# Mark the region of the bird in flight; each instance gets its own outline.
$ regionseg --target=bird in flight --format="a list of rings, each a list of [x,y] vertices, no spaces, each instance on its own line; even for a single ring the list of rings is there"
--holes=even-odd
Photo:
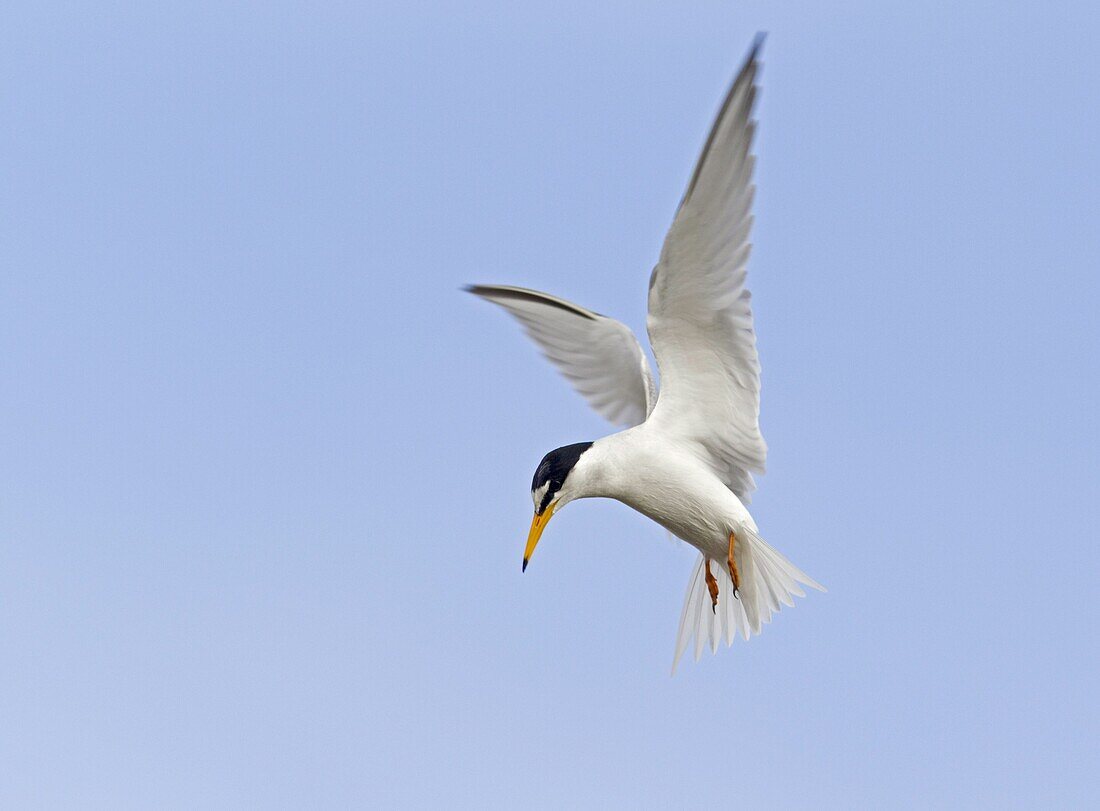
[[[675,648],[673,670],[693,638],[696,661],[706,645],[715,653],[722,638],[730,645],[738,632],[747,640],[784,604],[793,605],[792,595],[805,596],[799,584],[825,590],[762,539],[746,506],[755,487],[752,472],[763,473],[767,449],[758,425],[760,372],[746,273],[752,226],[754,106],[762,36],[758,36],[723,102],[686,189],[649,281],[647,330],[660,374],[659,394],[640,342],[623,323],[549,294],[513,286],[475,285],[465,289],[504,308],[519,321],[532,340],[600,415],[626,429],[597,440],[569,445],[549,452],[538,465],[531,486],[534,514],[523,558],[524,571],[551,517],[575,499],[598,497],[616,499],[648,517],[701,553],[688,585]]]

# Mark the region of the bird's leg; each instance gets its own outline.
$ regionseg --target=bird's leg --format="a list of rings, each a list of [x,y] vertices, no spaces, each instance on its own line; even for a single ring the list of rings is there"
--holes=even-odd
[[[735,534],[732,530],[729,535],[728,558],[728,566],[734,587],[734,596],[738,597],[740,585],[740,577],[735,558],[735,551],[736,541]]]
[[[705,564],[706,575],[705,573],[706,584],[712,600],[712,613],[716,613],[716,609],[719,591],[717,581],[711,572],[710,567],[710,560],[706,557]]]

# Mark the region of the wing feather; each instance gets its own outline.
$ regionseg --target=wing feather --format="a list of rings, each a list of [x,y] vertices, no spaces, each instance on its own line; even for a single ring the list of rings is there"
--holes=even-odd
[[[520,322],[529,336],[594,410],[614,424],[632,426],[644,422],[656,401],[656,391],[646,356],[632,331],[622,323],[562,299],[529,289],[505,286],[474,285],[466,290],[502,307]]]
[[[751,151],[755,127],[752,117],[757,90],[758,52],[763,39],[759,37],[733,83],[716,118],[666,239],[650,281],[648,331],[661,375],[661,392],[651,420],[655,427],[694,447],[740,498],[746,502],[755,486],[751,472],[764,472],[767,449],[759,428],[760,369],[746,271],[751,245],[754,158]]]

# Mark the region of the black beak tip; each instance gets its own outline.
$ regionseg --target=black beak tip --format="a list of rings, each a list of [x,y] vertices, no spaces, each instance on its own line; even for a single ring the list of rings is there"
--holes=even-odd
[[[525,572],[526,569],[529,561],[529,559],[525,557],[523,560],[522,565],[522,572]]]

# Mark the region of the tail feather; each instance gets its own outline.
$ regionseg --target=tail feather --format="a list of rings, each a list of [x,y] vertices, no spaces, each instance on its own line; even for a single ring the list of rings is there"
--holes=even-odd
[[[719,593],[717,609],[713,610],[705,579],[705,557],[700,555],[689,581],[678,632],[673,667],[673,673],[680,658],[694,638],[694,658],[698,662],[707,643],[715,654],[722,637],[730,646],[739,631],[746,642],[751,635],[760,633],[762,628],[783,605],[794,606],[793,596],[805,597],[800,584],[822,591],[823,587],[795,566],[750,529],[744,527],[738,534],[737,561],[741,582],[737,598],[733,598],[733,585],[725,560],[712,562],[711,571],[718,581]]]

